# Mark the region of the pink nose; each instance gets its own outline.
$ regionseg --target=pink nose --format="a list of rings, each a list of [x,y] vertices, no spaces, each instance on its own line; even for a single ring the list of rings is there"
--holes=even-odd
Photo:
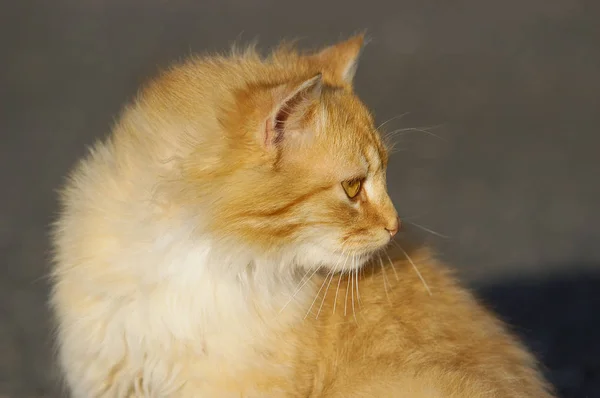
[[[393,238],[397,233],[400,227],[400,222],[398,218],[397,217],[392,225],[385,228],[389,233],[391,238]]]

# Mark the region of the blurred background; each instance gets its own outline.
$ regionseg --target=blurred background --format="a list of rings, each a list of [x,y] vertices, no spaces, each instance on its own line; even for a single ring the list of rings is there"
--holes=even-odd
[[[484,301],[514,327],[540,359],[562,397],[600,397],[600,91],[600,3],[594,0],[438,0],[303,1],[247,0],[193,1],[177,0],[19,1],[0,3],[0,181],[3,187],[0,202],[0,397],[58,397],[56,369],[52,361],[51,331],[46,304],[49,249],[47,231],[56,210],[56,190],[68,170],[94,140],[107,134],[121,107],[131,99],[139,85],[165,66],[190,54],[226,50],[233,41],[259,40],[259,47],[267,50],[283,38],[301,38],[300,45],[308,48],[331,43],[365,29],[372,40],[362,55],[355,87],[387,132],[396,131],[397,150],[388,170],[390,192],[406,224],[405,234],[421,234],[450,262]]]

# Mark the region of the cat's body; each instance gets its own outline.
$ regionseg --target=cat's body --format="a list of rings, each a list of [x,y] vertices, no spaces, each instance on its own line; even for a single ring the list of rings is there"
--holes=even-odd
[[[73,173],[63,195],[64,209],[55,229],[56,262],[52,303],[58,322],[59,355],[69,389],[75,397],[550,397],[530,355],[441,268],[425,249],[407,250],[428,285],[423,284],[410,259],[380,262],[379,254],[398,230],[397,216],[385,189],[386,152],[372,124],[372,118],[352,92],[351,81],[362,39],[358,37],[308,56],[282,49],[265,62],[252,51],[232,56],[192,60],[169,71],[144,89],[135,103],[126,110],[109,139],[98,145]]]

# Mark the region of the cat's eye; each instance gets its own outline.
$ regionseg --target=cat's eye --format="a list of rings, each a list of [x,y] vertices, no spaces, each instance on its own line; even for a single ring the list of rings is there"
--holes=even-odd
[[[354,199],[360,192],[362,186],[363,180],[361,179],[352,179],[354,180],[350,180],[342,182],[342,186],[345,192],[350,199]]]

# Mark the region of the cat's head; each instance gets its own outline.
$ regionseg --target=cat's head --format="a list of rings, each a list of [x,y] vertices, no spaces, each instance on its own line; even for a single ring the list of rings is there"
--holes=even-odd
[[[387,151],[376,129],[372,115],[351,89],[359,53],[363,45],[363,36],[357,36],[316,53],[302,55],[290,50],[277,53],[265,61],[240,60],[244,68],[252,70],[245,85],[234,93],[234,102],[220,116],[226,142],[219,152],[219,165],[213,164],[211,171],[198,177],[195,183],[210,187],[213,192],[211,202],[211,230],[218,236],[276,257],[293,258],[298,265],[305,267],[324,266],[338,270],[349,270],[360,266],[374,253],[387,245],[399,228],[399,220],[386,188]]]

